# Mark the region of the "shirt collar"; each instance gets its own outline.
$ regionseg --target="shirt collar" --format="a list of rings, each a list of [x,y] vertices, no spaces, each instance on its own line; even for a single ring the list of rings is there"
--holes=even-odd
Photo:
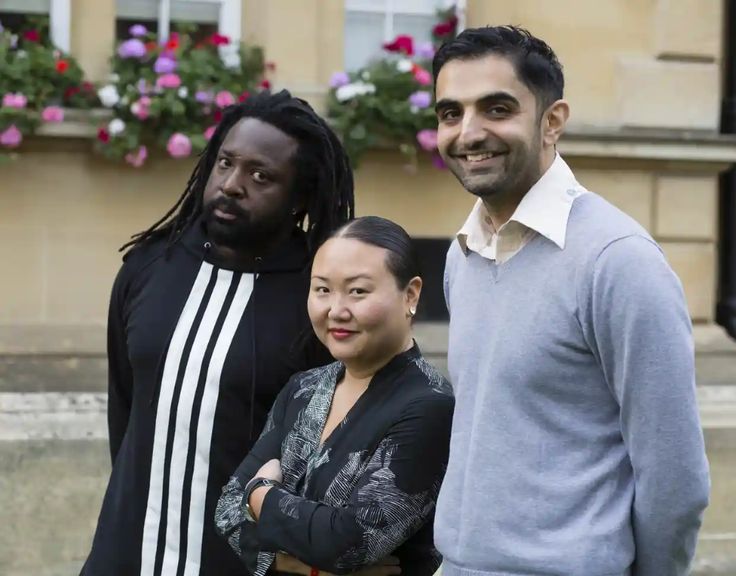
[[[585,190],[576,180],[569,167],[558,153],[549,168],[524,196],[510,219],[528,227],[556,244],[560,249],[564,249],[568,219],[572,204]],[[463,251],[467,254],[469,237],[476,237],[480,233],[494,233],[493,226],[486,221],[488,214],[481,198],[475,204],[463,226],[457,234],[457,239]]]

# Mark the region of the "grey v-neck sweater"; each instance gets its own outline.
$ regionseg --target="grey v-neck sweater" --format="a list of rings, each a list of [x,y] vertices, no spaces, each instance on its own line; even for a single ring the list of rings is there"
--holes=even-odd
[[[680,283],[656,244],[641,226],[597,195],[589,192],[573,202],[564,250],[538,235],[508,262],[498,265],[453,243],[448,256],[444,287],[450,313],[449,370],[456,398],[449,465],[436,511],[435,540],[444,558],[443,576],[685,576],[709,494],[709,478],[695,396],[694,365],[690,320]]]

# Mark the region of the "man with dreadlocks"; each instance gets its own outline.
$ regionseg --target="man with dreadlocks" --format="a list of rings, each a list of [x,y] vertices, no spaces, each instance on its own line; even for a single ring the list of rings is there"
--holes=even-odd
[[[134,236],[113,287],[108,324],[109,389],[108,421],[113,468],[91,551],[81,574],[88,576],[142,576],[239,575],[248,573],[225,541],[216,535],[213,518],[220,491],[258,436],[274,398],[293,373],[331,361],[313,336],[307,315],[308,267],[313,253],[330,232],[353,217],[353,179],[346,153],[334,133],[307,103],[283,91],[273,95],[263,92],[227,109],[176,205],[149,229]]]

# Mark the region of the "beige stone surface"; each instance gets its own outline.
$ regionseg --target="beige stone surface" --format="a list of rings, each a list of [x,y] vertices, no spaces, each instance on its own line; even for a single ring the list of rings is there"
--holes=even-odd
[[[17,161],[5,164],[0,169],[3,192],[0,196],[0,260],[15,270],[0,282],[0,298],[9,304],[0,308],[0,324],[14,323],[21,324],[49,323],[98,324],[105,321],[107,304],[112,279],[121,261],[117,249],[131,234],[147,227],[164,214],[183,190],[192,166],[190,162],[156,159],[141,171],[99,160],[86,153],[65,153],[61,144],[58,152],[31,152],[20,155]]]
[[[656,52],[658,57],[674,57],[697,58],[717,60],[720,56],[721,50],[723,4],[722,0],[658,0],[655,21]]]
[[[467,26],[510,24],[520,24],[546,41],[554,50],[564,67],[566,85],[565,94],[571,105],[571,122],[580,125],[615,126],[620,124],[616,90],[618,73],[616,62],[620,54],[652,54],[654,49],[652,29],[657,0],[603,0],[592,2],[581,2],[577,0],[562,0],[555,2],[544,0],[519,0],[512,2],[492,2],[485,0],[467,0]]]
[[[394,220],[406,228],[410,235],[420,237],[451,237],[461,227],[475,200],[448,171],[437,170],[424,161],[416,172],[407,168],[405,161],[398,152],[370,152],[355,173],[356,191],[356,206],[358,215],[378,215]]]
[[[2,279],[0,283],[0,323],[14,323],[26,321],[41,321],[44,317],[44,297],[46,290],[46,246],[43,227],[35,226],[23,226],[20,220],[11,219],[12,213],[6,217],[0,216],[0,260],[3,270]],[[8,214],[0,209],[0,215]],[[1,199],[7,194],[0,194]]]
[[[115,41],[115,21],[116,9],[115,0],[71,0],[71,18],[72,22],[71,33],[71,52],[76,58],[89,79],[93,81],[100,81],[105,79],[109,72],[109,61]]]
[[[652,209],[653,187],[654,177],[650,172],[633,170],[598,170],[590,168],[582,169],[576,168],[573,162],[572,167],[579,182],[588,189],[600,195],[635,219],[649,231],[652,227]]]
[[[719,121],[720,67],[714,63],[686,62],[674,62],[643,58],[620,57],[617,70],[620,124],[627,127],[650,127],[680,129],[718,130]]]
[[[106,322],[110,290],[116,273],[121,263],[117,250],[120,245],[120,234],[116,232],[106,233],[102,231],[64,228],[65,229],[50,229],[47,238],[48,242],[47,291],[45,296],[46,321],[53,324],[64,323],[72,323],[81,319],[86,323],[101,324]]]
[[[718,179],[716,175],[701,175],[674,174],[670,175],[659,175],[656,179],[656,220],[655,233],[659,238],[715,240],[717,232],[717,219]]]
[[[320,0],[270,0],[266,3],[259,0],[243,0],[243,27],[245,40],[263,46],[267,60],[276,63],[276,69],[269,75],[276,88],[287,88],[297,95],[306,99],[317,109],[322,109],[328,80],[332,73],[343,68],[343,45],[344,9],[343,2],[324,2]]]
[[[714,243],[692,242],[665,242],[660,243],[671,266],[682,282],[691,316],[694,321],[709,321],[713,319],[715,302],[716,262],[716,252]]]

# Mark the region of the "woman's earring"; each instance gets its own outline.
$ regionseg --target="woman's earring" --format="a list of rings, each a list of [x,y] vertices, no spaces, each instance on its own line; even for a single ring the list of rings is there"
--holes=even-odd
[[[409,316],[413,318],[416,314],[416,308],[413,307],[409,309]]]

